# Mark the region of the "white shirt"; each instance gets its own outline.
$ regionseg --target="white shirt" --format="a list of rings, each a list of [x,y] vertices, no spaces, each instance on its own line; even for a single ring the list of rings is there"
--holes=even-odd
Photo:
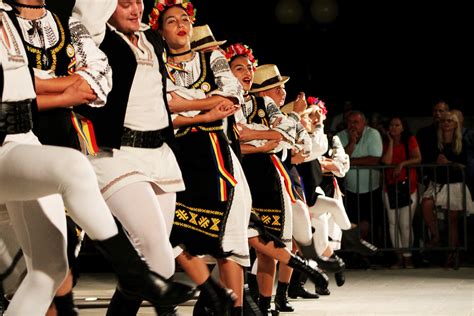
[[[162,77],[160,71],[158,58],[155,53],[153,46],[147,39],[143,32],[149,28],[142,24],[140,31],[134,34],[138,37],[137,46],[133,45],[129,38],[109,24],[110,28],[123,38],[133,52],[137,62],[137,67],[130,92],[125,118],[124,126],[133,130],[144,131],[159,130],[169,126],[169,122],[163,96]]]

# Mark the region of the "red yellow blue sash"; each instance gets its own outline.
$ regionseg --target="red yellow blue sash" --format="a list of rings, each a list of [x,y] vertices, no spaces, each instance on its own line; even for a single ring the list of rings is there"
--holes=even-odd
[[[281,161],[276,155],[272,154],[273,155],[270,155],[273,162],[278,171],[283,178],[284,180],[286,190],[288,193],[290,197],[292,203],[296,203],[296,200],[291,179],[286,168]]]
[[[224,162],[217,135],[216,133],[209,133],[210,140],[211,144],[211,152],[212,150],[214,160],[219,176],[218,192],[220,201],[227,201],[227,185],[234,187],[237,183],[237,182],[230,172],[227,171],[225,167]]]
[[[80,140],[81,146],[83,148],[84,154],[89,155],[95,156],[99,151],[98,145],[97,144],[93,127],[92,122],[84,117],[71,111],[71,117],[72,123],[77,133]]]

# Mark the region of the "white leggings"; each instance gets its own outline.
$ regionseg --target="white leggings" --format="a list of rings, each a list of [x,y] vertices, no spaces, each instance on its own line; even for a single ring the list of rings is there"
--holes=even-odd
[[[94,239],[102,240],[114,236],[118,231],[112,216],[100,193],[94,171],[85,157],[79,152],[71,149],[49,146],[39,146],[37,140],[30,135],[26,138],[30,144],[7,143],[0,147],[0,204],[6,204],[18,240],[24,252],[28,270],[27,276],[14,296],[6,315],[44,315],[54,295],[67,273],[66,244],[66,220],[64,210],[64,204],[73,219]]]
[[[323,253],[329,245],[328,237],[329,231],[328,221],[331,216],[334,221],[341,229],[346,230],[350,228],[351,224],[348,218],[343,204],[340,200],[319,195],[315,204],[309,208],[312,218],[312,222],[315,228],[315,234],[313,234],[313,239],[316,252],[319,256]]]
[[[128,233],[134,246],[145,258],[151,269],[165,278],[171,277],[175,271],[175,266],[173,250],[170,243],[169,238],[174,218],[176,195],[175,193],[162,193],[156,194],[151,184],[147,182],[138,182],[126,186],[115,193],[111,197],[106,200],[112,212],[119,220]]]

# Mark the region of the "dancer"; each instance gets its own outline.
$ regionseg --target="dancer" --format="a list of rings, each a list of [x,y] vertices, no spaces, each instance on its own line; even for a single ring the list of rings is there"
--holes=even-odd
[[[237,298],[232,313],[240,313],[242,308],[243,274],[242,266],[248,265],[247,225],[250,214],[250,192],[238,160],[228,143],[224,133],[223,118],[227,117],[235,112],[242,99],[242,91],[238,82],[232,74],[224,56],[217,50],[205,53],[190,51],[190,40],[193,28],[194,12],[191,2],[178,1],[172,6],[158,1],[150,19],[152,26],[157,29],[168,45],[168,61],[169,77],[172,83],[170,106],[174,113],[173,125],[178,129],[176,133],[176,155],[181,168],[186,186],[186,191],[177,195],[177,207],[171,239],[174,245],[179,245],[186,250],[178,257],[178,261],[193,278],[197,278],[193,264],[197,259],[194,255],[207,254],[217,259],[222,283],[236,292]],[[203,270],[201,276],[206,275]]]

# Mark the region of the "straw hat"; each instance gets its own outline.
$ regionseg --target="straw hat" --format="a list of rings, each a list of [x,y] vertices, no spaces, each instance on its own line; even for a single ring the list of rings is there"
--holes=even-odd
[[[254,93],[267,90],[285,84],[289,80],[289,76],[281,76],[279,71],[276,65],[272,64],[266,64],[256,68],[253,84],[250,92]]]
[[[193,28],[193,34],[191,40],[191,48],[196,51],[204,49],[210,47],[215,46],[219,46],[225,43],[226,40],[221,41],[217,41],[214,37],[208,25],[197,26]]]
[[[294,108],[294,101],[291,102],[286,104],[279,109],[284,113],[288,114],[292,112],[293,112]],[[314,109],[310,106],[308,106],[303,112],[302,114],[310,114]]]

